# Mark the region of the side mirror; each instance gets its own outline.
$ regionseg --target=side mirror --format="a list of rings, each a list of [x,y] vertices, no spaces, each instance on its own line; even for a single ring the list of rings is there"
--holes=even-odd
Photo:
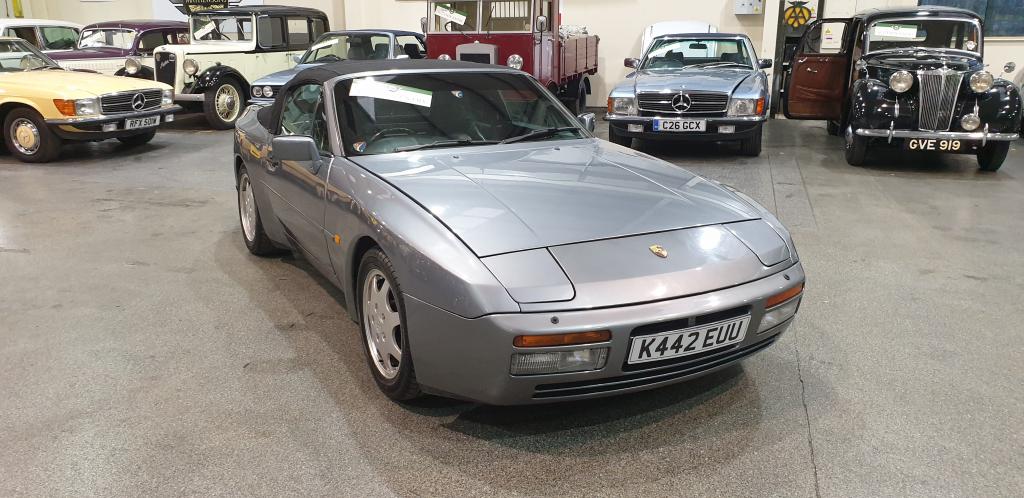
[[[426,34],[428,27],[428,18],[426,17],[421,17],[420,19],[421,31]]]
[[[294,63],[297,64],[301,63],[302,59],[304,54],[300,55],[294,55],[292,58]]]
[[[1008,74],[1013,73],[1016,69],[1016,64],[1013,62],[1007,62],[1003,67],[1003,69],[1004,73]]]
[[[761,59],[758,61],[758,65],[760,69],[769,69],[773,67],[773,60],[771,59]]]
[[[274,137],[271,143],[271,158],[275,161],[288,161],[304,163],[309,163],[306,168],[315,172],[319,170],[321,159],[319,151],[317,146],[312,138],[307,136],[290,135]]]
[[[536,30],[539,32],[546,32],[548,29],[548,18],[545,16],[538,16],[536,19]]]
[[[579,115],[578,115],[577,119],[583,127],[592,133],[596,130],[596,115],[593,113],[584,113]]]
[[[639,64],[639,60],[635,58],[628,58],[624,59],[624,66],[628,68],[637,68]]]

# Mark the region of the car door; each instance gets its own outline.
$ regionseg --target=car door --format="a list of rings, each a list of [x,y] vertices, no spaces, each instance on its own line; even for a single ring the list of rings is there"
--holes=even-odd
[[[327,241],[324,234],[324,209],[325,183],[331,160],[323,96],[323,86],[317,82],[293,86],[284,98],[277,136],[294,135],[312,137],[317,144],[324,160],[317,162],[278,161],[274,156],[272,147],[269,154],[270,160],[265,183],[272,193],[273,210],[286,230],[287,234],[320,269],[330,272],[330,261],[327,250]]]
[[[805,32],[792,59],[783,109],[787,118],[797,119],[840,120],[845,101],[851,58],[852,37],[850,31],[851,19],[826,19],[816,22]]]

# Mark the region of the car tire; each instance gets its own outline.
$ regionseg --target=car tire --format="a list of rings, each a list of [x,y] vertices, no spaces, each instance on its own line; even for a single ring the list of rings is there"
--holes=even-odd
[[[224,130],[233,128],[235,124],[245,107],[246,98],[239,84],[230,78],[225,78],[204,94],[203,111],[208,122],[213,128]]]
[[[869,139],[855,134],[852,125],[846,127],[845,136],[846,143],[845,148],[845,158],[849,165],[856,166],[862,166],[865,162],[868,150]]]
[[[840,135],[840,122],[828,120],[826,125],[828,135],[832,136],[836,136]]]
[[[631,148],[633,140],[631,137],[619,135],[615,130],[614,126],[609,126],[608,131],[608,139],[611,143],[625,147]]]
[[[401,401],[410,400],[423,395],[416,378],[411,350],[409,346],[408,332],[402,292],[391,261],[383,251],[374,247],[364,255],[359,266],[357,285],[357,306],[365,353],[371,374],[380,390],[392,400]]]
[[[241,167],[236,180],[236,188],[238,192],[238,209],[244,242],[250,253],[259,256],[269,256],[281,252],[266,235],[256,201],[251,181],[246,168]]]
[[[135,135],[120,137],[117,140],[130,147],[140,146],[148,143],[154,139],[158,130],[155,128],[147,132]]]
[[[990,142],[979,150],[977,154],[977,159],[981,170],[991,172],[997,171],[1001,167],[1007,156],[1010,146],[1010,142],[1006,141],[1000,141],[998,142]]]
[[[760,155],[762,151],[762,142],[763,128],[759,128],[750,138],[745,139],[740,142],[740,153],[745,156],[756,157]]]
[[[20,107],[10,111],[4,120],[4,141],[10,153],[22,162],[33,163],[44,163],[52,161],[58,157],[63,143],[62,139],[51,131],[40,114],[33,109],[26,107]]]

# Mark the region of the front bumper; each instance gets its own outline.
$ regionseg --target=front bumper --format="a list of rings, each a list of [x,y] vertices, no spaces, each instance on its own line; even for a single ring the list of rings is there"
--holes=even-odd
[[[175,104],[152,110],[140,112],[77,118],[51,119],[45,121],[52,131],[63,139],[70,140],[95,141],[136,135],[150,130],[153,128],[138,128],[126,130],[123,127],[125,120],[155,116],[162,116],[161,124],[167,121],[166,117],[175,114],[183,109]],[[116,124],[115,130],[104,131],[104,125]]]
[[[503,314],[471,319],[459,317],[410,296],[405,296],[406,321],[418,381],[425,392],[496,405],[530,404],[608,396],[649,389],[683,381],[721,369],[771,345],[792,324],[792,319],[761,333],[756,333],[764,314],[764,301],[768,297],[805,281],[802,264],[798,263],[769,277],[742,285],[699,295],[658,302],[613,308],[560,312]],[[627,366],[625,362],[633,330],[641,326],[703,316],[725,311],[751,314],[751,322],[745,339],[741,343],[667,363],[657,362],[648,367]],[[525,334],[550,334],[608,329],[613,334],[610,342],[586,347],[610,347],[605,368],[596,371],[522,376],[509,375],[511,356],[514,352],[573,350],[569,347],[519,349],[513,346],[513,337]]]
[[[746,139],[761,131],[762,125],[766,118],[762,116],[738,117],[713,117],[703,118],[696,116],[681,117],[681,119],[705,119],[707,123],[707,132],[658,132],[653,129],[655,119],[673,119],[635,116],[606,116],[604,118],[619,136],[649,140],[706,141],[729,141]],[[722,133],[718,131],[721,126],[732,126],[735,130],[731,133]],[[641,126],[643,131],[629,131],[630,125]]]
[[[1017,133],[999,133],[989,132],[987,125],[984,130],[972,132],[930,131],[887,129],[867,129],[863,128],[855,130],[856,135],[875,138],[885,138],[890,142],[894,139],[926,139],[979,141],[983,147],[988,141],[1013,141],[1021,136]]]

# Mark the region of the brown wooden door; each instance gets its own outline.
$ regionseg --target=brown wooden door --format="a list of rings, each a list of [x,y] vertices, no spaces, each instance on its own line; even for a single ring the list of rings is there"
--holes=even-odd
[[[783,110],[788,119],[840,120],[846,100],[849,78],[851,45],[854,37],[849,33],[850,19],[826,19],[813,24],[804,35],[792,60]]]

